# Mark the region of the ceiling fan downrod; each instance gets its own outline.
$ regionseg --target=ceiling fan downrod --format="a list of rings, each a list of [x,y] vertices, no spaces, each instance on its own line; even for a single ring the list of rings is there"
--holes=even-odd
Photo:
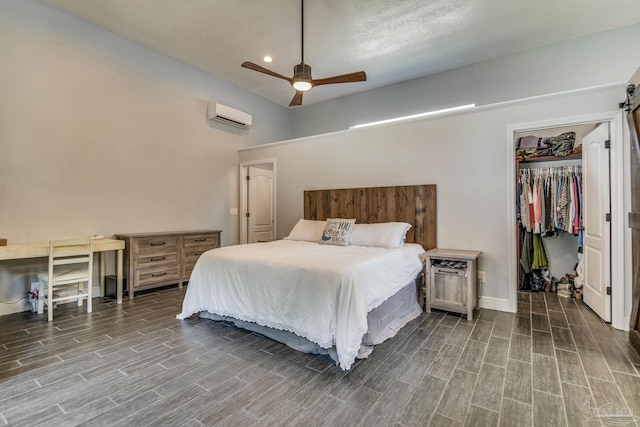
[[[361,71],[314,80],[311,76],[311,66],[304,63],[304,0],[301,0],[301,63],[294,66],[294,74],[292,78],[287,77],[256,64],[248,61],[242,63],[240,66],[284,80],[291,84],[296,91],[289,105],[290,106],[297,106],[302,104],[303,93],[313,87],[323,85],[345,83],[362,82],[367,80],[365,71]]]
[[[304,0],[301,0],[301,63],[294,66],[294,74],[292,80],[292,86],[297,90],[305,91],[310,89],[313,85],[309,82],[312,80],[311,73],[311,67],[304,62]],[[308,82],[301,82],[306,81]]]

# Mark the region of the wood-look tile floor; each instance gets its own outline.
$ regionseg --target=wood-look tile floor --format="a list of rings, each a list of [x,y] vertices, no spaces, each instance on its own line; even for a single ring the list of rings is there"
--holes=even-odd
[[[423,314],[392,339],[377,347],[369,358],[358,362],[348,373],[340,370],[325,356],[305,355],[261,336],[205,319],[176,320],[184,293],[175,287],[139,296],[118,306],[112,300],[96,301],[91,315],[71,305],[56,310],[53,324],[34,313],[23,313],[0,317],[0,425],[45,426],[101,425],[232,426],[341,426],[463,426],[608,426],[616,419],[634,426],[640,418],[640,356],[630,347],[626,333],[614,330],[599,320],[584,304],[549,294],[519,294],[517,315],[481,309],[473,322],[445,313]]]

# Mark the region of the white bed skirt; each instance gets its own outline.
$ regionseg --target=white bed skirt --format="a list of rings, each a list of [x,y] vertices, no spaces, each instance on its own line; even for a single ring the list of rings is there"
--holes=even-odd
[[[357,358],[362,359],[367,358],[373,350],[375,345],[380,344],[390,338],[394,337],[401,328],[421,314],[422,310],[417,302],[416,283],[412,281],[379,306],[369,312],[367,316],[368,329],[363,338]],[[339,360],[335,348],[323,348],[318,344],[291,332],[262,326],[253,322],[249,322],[225,316],[220,316],[207,311],[199,312],[199,317],[219,321],[230,322],[236,326],[262,335],[284,344],[293,349],[307,353],[329,355],[339,365]]]

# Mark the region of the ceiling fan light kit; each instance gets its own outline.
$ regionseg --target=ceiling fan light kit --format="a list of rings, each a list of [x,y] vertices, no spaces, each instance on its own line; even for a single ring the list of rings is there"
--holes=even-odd
[[[288,81],[292,85],[296,92],[289,105],[290,106],[297,106],[302,104],[303,92],[310,90],[312,87],[326,84],[349,83],[366,81],[366,73],[362,71],[321,79],[313,80],[311,73],[311,67],[304,63],[304,0],[301,0],[301,59],[301,63],[294,66],[294,73],[292,79],[258,65],[251,62],[243,62],[240,66]]]
[[[301,92],[307,91],[312,88],[312,84],[308,81],[304,81],[300,80],[294,82],[292,86],[298,91],[303,91]]]
[[[303,62],[299,64],[294,67],[294,76],[292,80],[292,85],[296,90],[301,91],[306,91],[312,88],[311,67]]]

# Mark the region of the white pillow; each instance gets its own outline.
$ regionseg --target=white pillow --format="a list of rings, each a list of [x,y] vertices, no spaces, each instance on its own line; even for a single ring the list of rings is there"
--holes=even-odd
[[[291,240],[315,242],[320,242],[326,225],[326,221],[319,221],[300,219],[293,228],[288,236],[283,238],[286,240]]]
[[[321,237],[323,241],[320,243],[326,244],[343,246],[347,246],[356,221],[355,219],[342,219],[338,218],[332,219],[326,219],[326,225],[323,233]]]
[[[402,222],[386,222],[388,223],[366,224],[355,224],[349,244],[359,246],[368,246],[388,248],[397,248],[404,245],[406,233],[411,228],[410,224]]]

